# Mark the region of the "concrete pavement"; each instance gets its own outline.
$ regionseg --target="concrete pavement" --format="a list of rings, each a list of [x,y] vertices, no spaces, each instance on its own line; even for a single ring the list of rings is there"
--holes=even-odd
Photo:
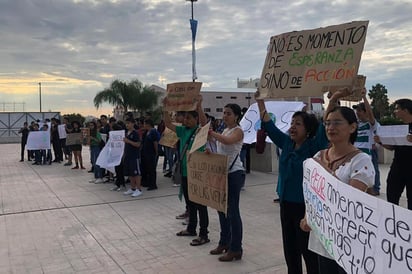
[[[161,176],[162,157],[159,162],[158,173],[158,191],[144,191],[142,196],[135,199],[110,190],[111,184],[89,184],[92,175],[85,170],[73,170],[60,164],[53,164],[49,166],[34,166],[29,162],[19,162],[20,144],[1,144],[0,149],[0,192],[1,196],[0,213],[0,273],[198,273],[287,273],[283,256],[278,204],[273,203],[276,174],[253,172],[246,177],[246,190],[241,193],[241,214],[243,219],[244,233],[243,245],[244,255],[241,261],[227,263],[219,262],[216,256],[209,255],[209,251],[217,245],[219,237],[219,225],[216,211],[209,208],[210,232],[211,243],[197,247],[189,246],[192,237],[176,237],[175,233],[185,228],[175,217],[184,210],[184,204],[177,199],[178,189],[173,187],[170,179]],[[87,168],[90,168],[88,148],[83,148],[83,155]],[[388,165],[381,165],[381,177],[384,184],[388,169]],[[406,199],[403,197],[401,206],[406,206]]]

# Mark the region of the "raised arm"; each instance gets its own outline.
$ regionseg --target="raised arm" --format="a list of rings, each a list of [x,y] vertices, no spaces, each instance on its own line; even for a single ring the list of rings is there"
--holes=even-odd
[[[170,116],[169,112],[165,111],[163,113],[163,119],[166,127],[175,132],[176,132],[176,125],[173,124]]]
[[[196,111],[198,112],[199,118],[199,123],[202,127],[203,126],[207,124],[207,118],[203,110],[202,103],[202,97],[199,93],[197,107]]]
[[[259,110],[259,116],[263,122],[268,122],[270,120],[270,116],[268,114],[266,109],[264,100],[262,99],[258,99],[260,95],[260,94],[258,89],[255,94],[255,99],[257,103]]]
[[[338,89],[336,92],[328,94],[329,102],[327,107],[324,113],[323,120],[326,120],[326,118],[330,111],[332,111],[335,107],[339,106],[339,99],[347,96],[351,94],[352,92],[347,88],[341,88],[343,89]]]
[[[373,113],[372,109],[367,98],[366,91],[365,87],[364,89],[363,87],[362,93],[361,91],[363,101],[365,105],[365,110],[368,118],[368,122],[373,126],[374,124],[375,126],[376,120]]]

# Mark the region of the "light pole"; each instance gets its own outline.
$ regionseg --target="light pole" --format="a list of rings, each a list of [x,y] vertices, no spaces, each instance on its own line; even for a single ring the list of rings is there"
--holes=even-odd
[[[197,2],[197,0],[185,0],[191,2],[191,18],[190,22],[192,34],[192,79],[194,83],[197,78],[196,67],[195,42],[197,28],[197,20],[194,20],[194,12],[193,14],[194,6],[194,2]]]
[[[39,99],[40,103],[40,114],[42,112],[42,108],[41,95],[41,82],[37,83],[39,84],[39,97],[40,101]]]

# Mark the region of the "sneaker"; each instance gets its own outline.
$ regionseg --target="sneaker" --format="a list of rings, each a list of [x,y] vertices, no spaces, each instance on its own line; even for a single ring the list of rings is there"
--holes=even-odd
[[[132,189],[128,189],[127,191],[122,194],[127,195],[129,195],[133,194],[134,191]]]
[[[133,192],[131,195],[133,197],[137,197],[141,195],[143,193],[139,190],[137,189],[134,191]]]
[[[70,162],[68,162],[63,165],[65,166],[71,166],[73,164]]]
[[[117,191],[117,192],[121,190],[121,187],[118,187],[116,186],[110,189],[112,191]]]
[[[96,179],[94,183],[97,184],[105,183],[103,182],[105,181],[101,178],[97,178],[99,179]]]
[[[180,184],[173,184],[173,187],[180,187]]]
[[[89,183],[95,183],[96,180],[95,179],[91,179],[90,181],[89,179]]]

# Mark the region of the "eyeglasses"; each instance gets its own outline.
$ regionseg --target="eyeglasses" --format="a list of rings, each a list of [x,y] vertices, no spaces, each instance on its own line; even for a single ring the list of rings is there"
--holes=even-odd
[[[334,127],[339,126],[345,124],[345,121],[341,120],[326,120],[328,121],[324,121],[323,123],[325,127],[336,126]]]

